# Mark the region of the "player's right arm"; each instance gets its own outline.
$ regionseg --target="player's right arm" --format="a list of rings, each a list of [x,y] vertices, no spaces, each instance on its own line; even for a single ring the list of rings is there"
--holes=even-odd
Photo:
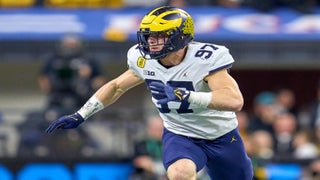
[[[123,94],[128,90],[144,82],[143,79],[139,78],[133,71],[129,69],[118,77],[112,80],[104,85],[99,89],[96,92],[82,107],[80,110],[73,114],[64,116],[51,123],[46,130],[47,133],[51,133],[56,129],[66,129],[75,128],[83,122],[92,115],[113,103]]]
[[[102,102],[102,103],[105,107],[108,106],[113,103],[123,94],[128,90],[144,82],[141,78],[136,75],[133,71],[129,69],[125,72],[123,74],[107,83],[98,90],[94,95],[98,100]]]

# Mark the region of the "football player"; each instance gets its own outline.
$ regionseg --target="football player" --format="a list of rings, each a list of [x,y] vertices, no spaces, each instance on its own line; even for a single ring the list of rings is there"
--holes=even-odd
[[[238,124],[235,112],[240,111],[244,102],[243,97],[236,82],[228,72],[234,61],[227,48],[223,46],[209,43],[194,42],[194,27],[192,17],[184,10],[174,7],[164,6],[152,10],[143,17],[137,34],[139,43],[130,48],[127,54],[129,69],[118,77],[107,83],[90,98],[79,111],[71,115],[64,116],[53,122],[46,130],[49,134],[56,129],[65,129],[74,128],[94,114],[113,103],[123,94],[130,89],[144,82],[146,83],[152,95],[152,100],[157,108],[164,123],[163,144],[163,162],[169,179],[196,179],[196,173],[205,166],[211,179],[235,180],[252,180],[253,172],[251,161],[247,155],[237,128]]]

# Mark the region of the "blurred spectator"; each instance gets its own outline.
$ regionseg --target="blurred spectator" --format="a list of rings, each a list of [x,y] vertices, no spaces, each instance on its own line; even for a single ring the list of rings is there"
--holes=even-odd
[[[295,134],[293,142],[294,150],[294,157],[298,159],[307,159],[316,158],[318,155],[317,147],[316,146],[312,141],[312,139],[310,133],[306,131],[300,131]]]
[[[253,106],[253,114],[250,118],[250,123],[249,127],[251,131],[260,130],[265,130],[271,133],[272,133],[272,125],[274,121],[276,113],[274,106],[275,98],[275,94],[271,92],[266,91],[260,93],[255,97]]]
[[[242,111],[238,111],[240,112],[236,112],[237,117],[238,121],[238,127],[240,134],[242,138],[246,138],[249,134],[250,133],[248,128],[249,126],[249,117],[247,113],[248,112]]]
[[[295,103],[296,101],[294,92],[290,89],[286,88],[281,88],[276,91],[275,104],[275,106],[277,113],[289,112],[297,116],[297,110],[295,106]]]
[[[83,43],[79,37],[75,35],[65,35],[62,39],[53,55],[48,58],[45,63],[38,78],[38,82],[41,89],[44,92],[48,95],[48,100],[45,117],[48,121],[55,119],[63,114],[68,113],[80,108],[92,94],[96,90],[105,83],[105,80],[101,73],[100,67],[94,59],[86,54]]]
[[[256,158],[263,159],[271,159],[274,155],[273,144],[274,146],[273,138],[271,134],[267,131],[263,130],[260,130],[256,131],[251,134],[252,146],[253,151],[251,152],[253,153],[252,156]]]
[[[43,111],[39,112],[37,111],[28,113],[24,122],[19,125],[19,131],[21,135],[21,140],[19,148],[19,155],[24,156],[44,157],[49,155],[54,152],[57,156],[57,152],[61,153],[61,156],[77,156],[77,154],[81,154],[82,148],[85,146],[86,140],[80,137],[86,137],[85,133],[80,129],[76,131],[74,130],[65,132],[56,136],[47,136],[44,132],[45,127],[47,127],[50,122],[63,114],[68,113],[80,108],[96,89],[103,85],[105,81],[101,73],[98,65],[93,58],[88,56],[85,51],[82,41],[78,36],[68,34],[62,38],[56,50],[46,61],[41,70],[41,72],[38,78],[38,82],[41,89],[47,96],[47,104]]]
[[[320,160],[319,158],[313,161],[312,162],[310,166],[311,171],[313,179],[315,180],[319,180],[320,178]]]
[[[307,171],[305,176],[304,179],[305,180],[320,180],[320,160],[319,158],[315,158],[317,159],[312,160],[310,164],[306,167],[306,171]]]
[[[273,124],[274,138],[275,145],[274,146],[275,154],[280,158],[292,157],[293,149],[294,151],[293,144],[294,134],[296,133],[297,127],[296,119],[294,115],[290,113],[283,113],[278,115],[277,115],[275,120]]]
[[[245,143],[246,147],[246,150],[252,161],[252,162],[254,169],[254,180],[262,180],[266,179],[267,175],[265,171],[264,167],[274,156],[274,151],[273,147],[274,147],[273,137],[270,132],[269,132],[265,130],[259,130],[252,132],[249,137],[246,141]]]
[[[162,163],[162,144],[161,140],[163,131],[163,124],[162,120],[159,116],[155,115],[148,118],[147,123],[147,133],[145,138],[141,141],[136,143],[134,157],[133,161],[134,171],[131,177],[131,180],[138,180],[142,179],[147,180],[153,180],[166,179],[166,172]]]

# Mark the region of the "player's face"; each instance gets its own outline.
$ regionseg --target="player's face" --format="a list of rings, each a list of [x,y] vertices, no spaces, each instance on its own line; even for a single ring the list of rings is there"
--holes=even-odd
[[[164,45],[168,38],[164,35],[155,34],[151,34],[148,39],[149,48],[151,53],[154,52],[160,51],[162,50]]]

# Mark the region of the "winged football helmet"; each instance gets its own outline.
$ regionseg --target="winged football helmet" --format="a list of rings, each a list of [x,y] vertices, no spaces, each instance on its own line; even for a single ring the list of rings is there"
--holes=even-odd
[[[139,45],[138,46],[141,53],[144,58],[149,59],[160,59],[164,57],[169,53],[174,52],[185,47],[188,43],[192,41],[194,37],[194,25],[192,17],[185,11],[181,9],[175,7],[167,6],[163,6],[152,10],[144,16],[140,24],[139,32],[137,32],[138,40]],[[160,37],[165,37],[167,39],[163,45],[162,50],[154,52],[150,52],[150,46],[147,39],[151,36]]]

